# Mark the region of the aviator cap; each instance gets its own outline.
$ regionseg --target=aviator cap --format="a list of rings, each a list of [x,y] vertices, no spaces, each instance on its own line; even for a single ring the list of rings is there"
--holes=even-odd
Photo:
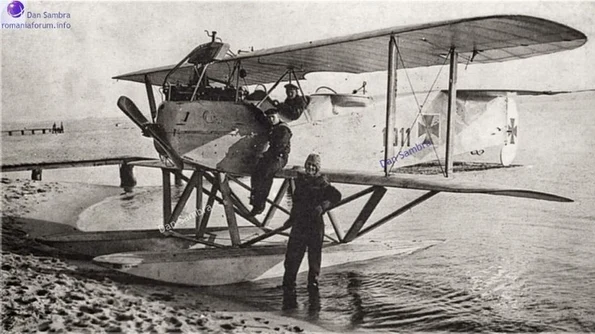
[[[288,90],[293,89],[298,90],[298,87],[290,83],[288,84],[287,84],[284,86],[286,90]]]
[[[311,163],[317,166],[318,170],[322,169],[321,168],[321,159],[319,155],[314,153],[311,153],[307,158],[304,164]]]

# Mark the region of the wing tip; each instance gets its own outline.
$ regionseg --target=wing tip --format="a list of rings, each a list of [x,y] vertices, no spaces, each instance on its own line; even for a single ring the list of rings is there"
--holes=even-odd
[[[509,196],[516,197],[532,199],[549,201],[558,202],[567,202],[565,203],[574,202],[572,199],[558,195],[540,192],[528,190],[500,190],[496,191],[492,191],[488,193],[495,195]]]

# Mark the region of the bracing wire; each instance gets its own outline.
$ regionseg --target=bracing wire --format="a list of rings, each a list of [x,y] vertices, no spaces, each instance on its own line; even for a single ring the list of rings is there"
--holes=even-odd
[[[409,128],[411,129],[416,124],[417,120],[422,113],[422,110],[431,94],[444,66],[452,54],[452,50],[449,51],[448,55],[445,59],[436,76],[424,100],[423,104],[420,105],[411,80],[408,73],[407,68],[404,62],[397,42],[396,47],[398,57],[400,60],[402,65],[409,84],[410,88],[415,100],[418,107],[418,111],[415,118],[413,122]],[[438,161],[440,169],[443,175],[446,175],[441,162],[437,149],[432,140],[430,140],[433,148],[434,153]],[[429,131],[429,127],[427,123],[426,124],[426,119],[422,118],[425,125],[426,136],[431,139]],[[393,161],[389,169],[389,174],[395,165],[395,161]],[[403,146],[401,146],[398,153],[394,156],[398,156],[403,150]],[[389,132],[389,129],[385,130]]]

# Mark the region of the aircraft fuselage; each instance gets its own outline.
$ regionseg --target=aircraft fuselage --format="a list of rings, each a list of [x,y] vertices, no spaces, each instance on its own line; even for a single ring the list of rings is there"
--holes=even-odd
[[[309,153],[317,152],[322,156],[324,168],[381,172],[384,164],[394,164],[395,168],[443,158],[446,129],[445,123],[447,98],[445,92],[434,92],[420,115],[414,99],[411,95],[398,98],[393,145],[389,145],[389,161],[384,161],[384,119],[386,111],[384,105],[352,106],[343,107],[334,104],[331,96],[313,96],[307,110],[296,120],[290,121],[281,117],[290,127],[293,134],[288,165],[302,165]],[[165,101],[159,108],[157,122],[163,126],[168,140],[180,155],[202,166],[236,174],[250,174],[260,156],[267,148],[267,125],[258,122],[252,109],[244,102],[199,100],[195,101]],[[480,96],[463,94],[457,100],[457,111],[455,117],[455,155],[470,151],[504,144],[507,108],[515,104],[509,96]]]

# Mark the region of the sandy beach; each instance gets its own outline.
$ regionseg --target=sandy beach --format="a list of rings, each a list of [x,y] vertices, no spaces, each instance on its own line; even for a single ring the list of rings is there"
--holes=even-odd
[[[103,199],[121,192],[121,188],[78,183],[34,181],[8,178],[3,175],[1,186],[2,194],[2,331],[9,333],[34,332],[151,332],[161,333],[178,332],[240,332],[263,333],[302,332],[320,332],[325,330],[308,323],[283,316],[280,311],[257,310],[253,307],[201,293],[200,288],[192,289],[158,283],[129,276],[94,265],[88,261],[37,243],[34,238],[41,235],[76,232],[77,217],[87,207]]]

